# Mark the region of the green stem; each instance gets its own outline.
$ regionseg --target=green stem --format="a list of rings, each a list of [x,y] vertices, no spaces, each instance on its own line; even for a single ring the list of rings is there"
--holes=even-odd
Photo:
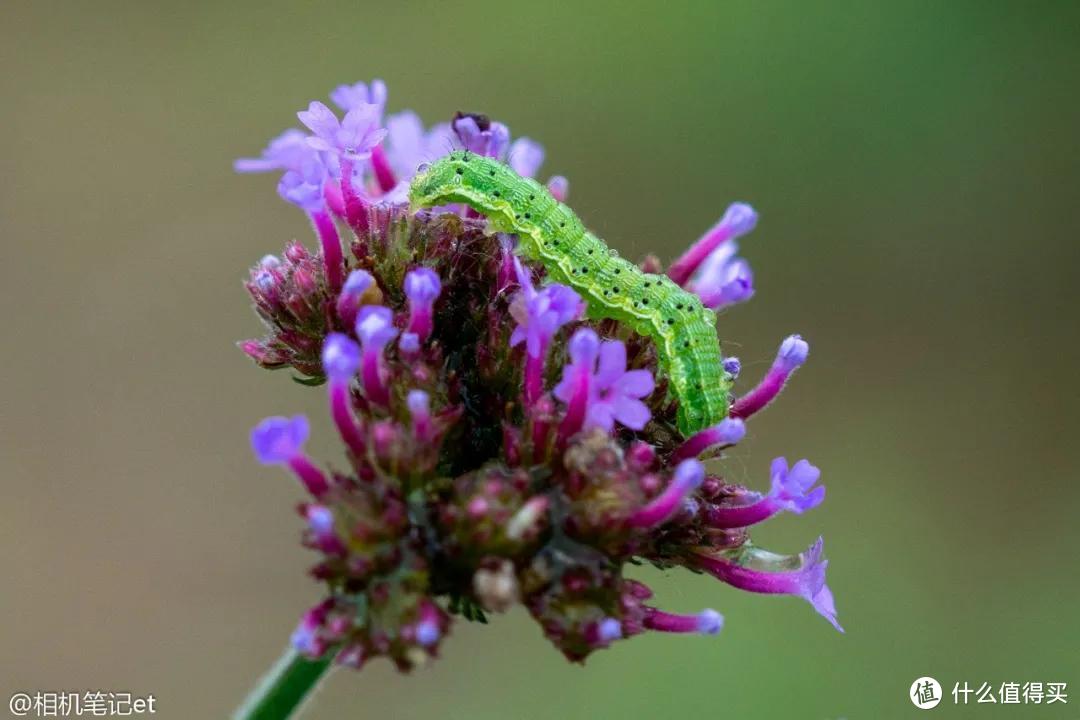
[[[233,720],[288,720],[323,678],[331,666],[333,652],[317,660],[308,660],[289,647],[271,669],[259,682],[233,716]]]

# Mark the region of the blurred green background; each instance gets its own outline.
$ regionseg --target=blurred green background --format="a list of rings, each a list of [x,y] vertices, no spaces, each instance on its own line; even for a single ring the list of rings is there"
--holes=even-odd
[[[759,417],[726,466],[730,478],[762,487],[772,456],[808,457],[823,468],[829,500],[808,516],[785,516],[757,530],[759,543],[794,553],[823,533],[844,636],[795,599],[751,596],[690,573],[641,571],[667,609],[721,609],[728,625],[718,638],[646,636],[596,654],[585,668],[568,665],[520,610],[484,627],[458,623],[441,662],[408,678],[383,663],[334,675],[306,718],[908,718],[922,715],[905,698],[914,678],[931,674],[951,689],[953,682],[1066,681],[1074,697],[1066,707],[953,706],[950,699],[931,712],[947,717],[1080,718],[1078,383],[1077,205],[1080,194],[1080,4],[1073,2],[573,2],[13,2],[0,5],[0,230],[4,381],[1,386],[0,692],[98,689],[156,694],[162,718],[223,717],[280,651],[299,613],[317,598],[292,506],[301,495],[288,477],[251,460],[245,434],[263,415],[304,410],[316,419],[316,455],[336,457],[321,395],[253,367],[232,343],[260,331],[239,283],[249,265],[294,237],[312,243],[303,214],[276,199],[273,178],[234,176],[232,158],[255,153],[308,103],[339,83],[381,77],[390,84],[390,111],[412,107],[431,124],[460,109],[486,112],[546,144],[545,171],[571,178],[571,203],[600,235],[630,257],[654,250],[668,261],[737,199],[754,203],[762,221],[742,247],[757,273],[758,296],[722,317],[721,333],[752,379],[767,367],[782,336],[800,331],[812,344],[811,358],[779,405]]]

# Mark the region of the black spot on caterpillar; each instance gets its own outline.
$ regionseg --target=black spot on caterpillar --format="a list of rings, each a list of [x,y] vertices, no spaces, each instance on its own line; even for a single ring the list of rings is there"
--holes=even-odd
[[[435,162],[413,179],[409,195],[413,209],[462,202],[487,217],[494,231],[518,234],[520,254],[543,264],[552,280],[571,286],[586,299],[590,317],[617,319],[655,342],[662,367],[678,402],[677,426],[685,436],[723,420],[728,415],[731,379],[722,368],[715,313],[665,276],[645,273],[610,249],[586,228],[570,208],[554,199],[546,189],[534,180],[519,176],[500,161],[458,150]]]

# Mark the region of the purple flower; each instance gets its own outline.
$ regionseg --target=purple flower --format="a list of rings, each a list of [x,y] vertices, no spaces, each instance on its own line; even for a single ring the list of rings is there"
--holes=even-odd
[[[346,327],[354,326],[359,309],[363,303],[363,298],[368,289],[372,287],[374,280],[373,276],[365,270],[352,270],[344,281],[341,292],[336,300],[336,308],[338,316]]]
[[[307,159],[313,156],[315,151],[307,144],[307,136],[297,128],[290,128],[272,140],[264,150],[259,158],[242,158],[234,161],[234,169],[238,172],[264,172],[276,170],[298,170]]]
[[[519,175],[531,178],[535,177],[544,159],[544,150],[540,144],[528,138],[523,137],[516,140],[511,144],[507,156],[508,165]]]
[[[715,610],[706,609],[695,615],[685,615],[670,613],[649,607],[646,611],[643,625],[650,629],[663,632],[680,633],[694,633],[710,635],[718,634],[723,626],[723,616]]]
[[[388,162],[397,176],[409,181],[415,174],[419,165],[425,162],[429,162],[445,154],[453,147],[454,133],[449,123],[440,123],[426,132],[420,117],[410,110],[388,116],[386,123],[388,133],[384,143]]]
[[[584,370],[586,375],[591,377],[595,371],[595,364],[599,354],[601,342],[596,332],[589,328],[583,327],[574,332],[569,341],[567,350],[571,360],[571,365]]]
[[[323,537],[334,533],[334,517],[332,511],[328,508],[324,506],[313,504],[309,504],[306,509],[305,514],[308,521],[309,527],[316,536]]]
[[[650,409],[639,399],[650,394],[654,388],[654,381],[651,372],[643,369],[626,371],[626,347],[618,340],[601,343],[598,353],[598,367],[592,375],[587,413],[584,424],[585,428],[598,427],[610,433],[616,421],[633,430],[642,430],[651,418]],[[555,396],[568,404],[574,394],[574,382],[575,368],[593,361],[587,356],[575,357],[571,348],[572,363],[564,371],[563,379],[554,390]]]
[[[778,369],[789,373],[804,364],[808,356],[809,348],[808,343],[802,339],[800,335],[791,335],[783,341],[778,352],[775,365]]]
[[[325,475],[313,465],[303,452],[303,447],[309,437],[309,422],[302,414],[290,418],[277,416],[264,419],[251,432],[250,439],[252,448],[258,460],[264,464],[285,464],[290,468],[310,493],[316,497],[320,497],[329,489]]]
[[[432,420],[430,408],[430,395],[422,390],[412,390],[407,394],[406,404],[412,419],[413,433],[420,441],[425,442],[431,439],[432,433]]]
[[[521,290],[515,297],[510,306],[510,314],[518,323],[510,337],[511,348],[525,342],[527,353],[525,372],[525,398],[527,403],[534,404],[542,393],[544,370],[548,350],[556,332],[564,325],[581,317],[586,306],[577,293],[569,287],[555,283],[549,284],[538,292],[533,286],[529,273],[517,258],[512,257],[513,264]]]
[[[431,619],[425,619],[418,623],[415,630],[415,637],[417,644],[423,647],[429,647],[437,643],[441,636],[441,632],[437,622]]]
[[[283,464],[303,453],[303,448],[307,441],[310,433],[309,421],[302,414],[290,418],[278,416],[266,418],[251,431],[251,445],[258,460],[264,465]]]
[[[406,332],[401,335],[398,345],[401,352],[407,355],[414,355],[418,353],[420,348],[420,343],[418,335],[414,333]]]
[[[547,184],[547,189],[556,200],[560,202],[565,202],[568,196],[569,188],[569,181],[564,177],[560,175],[550,177]]]
[[[843,634],[844,628],[839,624],[833,595],[827,584],[823,584],[820,590],[810,600],[811,604],[818,613],[834,626],[833,627]]]
[[[616,618],[606,618],[597,624],[597,636],[601,643],[608,644],[621,638],[623,635],[621,624]]]
[[[820,471],[806,460],[800,460],[789,471],[787,462],[782,456],[771,462],[771,491],[764,497],[753,494],[754,502],[733,506],[713,506],[706,512],[707,524],[717,528],[742,528],[761,522],[782,511],[800,514],[817,506],[824,500],[825,486],[814,487],[820,476]]]
[[[810,548],[798,557],[798,567],[794,570],[763,571],[743,564],[742,556],[752,554],[748,552],[741,552],[739,562],[721,555],[713,556],[697,555],[694,559],[699,568],[728,584],[750,592],[770,594],[789,594],[804,598],[824,617],[838,629],[843,631],[837,622],[832,595],[824,582],[828,561],[823,558],[823,539],[819,538]],[[787,567],[792,558],[767,554],[767,562],[779,567]]]
[[[424,267],[407,272],[404,282],[404,291],[410,302],[422,305],[431,305],[441,292],[441,284],[438,274],[430,268]]]
[[[359,346],[346,335],[339,333],[331,333],[324,344],[322,352],[322,360],[324,371],[332,380],[349,381],[358,371],[361,361],[361,351]]]
[[[427,339],[433,329],[433,311],[434,303],[441,292],[441,283],[438,274],[430,268],[424,267],[410,271],[406,274],[404,282],[404,292],[409,301],[410,315],[407,331],[418,335],[418,340],[423,341]]]
[[[370,87],[361,81],[351,85],[340,85],[330,93],[330,99],[343,111],[347,112],[362,105],[372,105],[378,108],[380,117],[387,102],[387,85],[381,80],[377,79],[372,81]]]
[[[385,137],[386,131],[378,126],[381,112],[378,106],[370,104],[359,105],[349,110],[342,121],[322,102],[312,101],[307,111],[300,111],[297,118],[315,134],[306,140],[312,148],[324,152],[332,153],[350,161],[356,161],[368,158],[372,150]]]
[[[510,130],[504,124],[492,121],[485,115],[458,113],[451,124],[453,130],[462,146],[471,152],[505,161],[515,172],[524,177],[534,178],[544,159],[544,151],[542,146],[534,140],[522,137],[510,143]]]
[[[324,207],[323,189],[327,175],[327,168],[315,152],[301,163],[298,169],[286,171],[279,181],[277,189],[280,196],[287,201],[300,207],[309,213],[318,211]]]
[[[237,172],[263,172],[277,170],[286,171],[278,183],[278,193],[284,199],[310,212],[319,210],[323,205],[323,185],[327,175],[326,166],[316,150],[308,145],[306,135],[298,129],[289,129],[271,141],[259,158],[240,158],[233,164]]]
[[[683,461],[677,466],[672,479],[666,489],[649,503],[628,518],[628,526],[640,528],[652,528],[665,522],[677,512],[691,493],[701,486],[705,476],[704,466],[696,460],[690,459]]]
[[[696,620],[696,631],[702,634],[714,635],[719,633],[723,626],[723,615],[712,609],[706,608],[697,615]]]
[[[675,450],[672,456],[672,461],[678,461],[688,458],[698,457],[711,448],[726,447],[736,444],[742,440],[746,431],[744,422],[737,418],[726,418],[719,423],[696,433]]]
[[[722,364],[723,370],[734,379],[738,377],[741,371],[741,361],[736,357],[728,357],[723,359]]]
[[[256,288],[265,296],[270,299],[276,294],[279,281],[273,272],[266,270],[261,270],[253,273],[252,280]]]
[[[322,551],[330,555],[345,555],[348,550],[337,534],[334,515],[331,509],[325,506],[316,504],[308,504],[303,510],[314,540]]]
[[[642,369],[626,371],[626,350],[622,341],[607,341],[601,346],[598,371],[595,377],[594,389],[597,394],[586,421],[586,426],[595,425],[610,431],[615,420],[633,430],[642,430],[650,417],[649,408],[639,399],[650,394],[654,388],[654,381],[650,371]]]
[[[407,396],[407,406],[414,420],[422,419],[430,417],[430,399],[428,393],[421,390],[411,390]]]
[[[753,276],[749,263],[745,260],[735,256],[738,250],[737,242],[730,241],[717,249],[706,259],[692,282],[691,289],[699,296],[706,307],[713,309],[718,309],[749,300],[754,295]]]
[[[510,337],[510,345],[515,346],[524,341],[529,355],[533,357],[540,357],[545,353],[552,339],[560,327],[581,317],[584,311],[584,302],[574,290],[564,285],[552,283],[537,292],[533,286],[528,272],[515,257],[515,268],[522,291],[512,304],[510,312],[518,324]]]
[[[365,306],[360,309],[356,323],[356,333],[362,345],[361,368],[362,383],[366,394],[374,402],[384,406],[389,404],[389,388],[384,378],[383,355],[384,347],[399,333],[393,324],[393,315],[390,309],[382,306]]]
[[[476,154],[496,158],[502,158],[509,144],[510,134],[508,128],[502,123],[490,121],[489,117],[482,115],[457,113],[451,125],[464,148]]]
[[[372,351],[380,352],[397,334],[397,330],[393,324],[393,314],[389,308],[369,305],[361,308],[357,318],[355,330],[365,353]]]
[[[808,343],[798,335],[791,335],[782,342],[777,355],[770,369],[756,387],[736,400],[732,405],[730,413],[731,417],[746,418],[761,410],[775,399],[782,390],[791,374],[806,361],[809,349]]]
[[[756,226],[757,214],[749,205],[742,203],[734,203],[729,207],[720,221],[708,231],[669,268],[668,275],[676,284],[686,287],[687,282],[703,262],[721,245],[751,231]]]
[[[587,418],[593,395],[593,377],[600,348],[599,336],[590,328],[581,328],[572,335],[568,344],[568,353],[572,361],[564,368],[562,380],[553,392],[568,405],[559,428],[559,445],[563,447],[568,439],[582,429]]]
[[[317,632],[321,625],[322,618],[314,615],[310,610],[302,619],[290,637],[290,643],[297,651],[310,658],[320,657],[325,650],[325,643],[318,638]]]
[[[804,459],[799,461],[789,470],[786,459],[778,456],[771,465],[771,490],[769,496],[778,507],[793,513],[799,514],[815,507],[823,501],[825,493],[825,486],[814,487],[820,476],[820,470]]]
[[[518,324],[510,337],[510,346],[515,346],[524,341],[529,355],[536,358],[544,355],[555,333],[564,325],[580,318],[584,311],[584,302],[574,290],[564,285],[552,283],[537,292],[532,284],[529,273],[515,257],[513,262],[522,291],[511,305],[510,312]]]

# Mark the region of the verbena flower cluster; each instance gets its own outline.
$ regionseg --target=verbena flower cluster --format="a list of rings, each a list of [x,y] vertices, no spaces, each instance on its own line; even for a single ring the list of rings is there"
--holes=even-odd
[[[273,140],[259,158],[236,161],[237,171],[280,171],[279,195],[308,214],[319,242],[316,252],[295,241],[255,265],[246,284],[267,334],[239,345],[261,368],[287,368],[303,384],[325,385],[332,418],[343,445],[343,458],[331,467],[318,464],[304,453],[310,425],[303,416],[266,418],[250,434],[258,460],[287,467],[311,496],[298,508],[304,524],[302,543],[320,556],[310,574],[325,586],[325,597],[304,614],[291,640],[302,653],[355,667],[383,655],[405,671],[436,655],[456,616],[486,622],[486,614],[524,604],[546,635],[570,660],[581,661],[594,650],[647,631],[716,634],[724,621],[714,609],[682,614],[654,607],[649,587],[625,576],[626,565],[681,566],[749,592],[800,596],[838,629],[820,538],[800,555],[778,555],[753,546],[747,529],[781,512],[804,513],[824,500],[817,467],[777,457],[760,491],[726,482],[713,460],[744,437],[744,421],[771,402],[807,356],[808,344],[796,334],[786,338],[765,377],[731,402],[731,417],[686,439],[675,428],[675,402],[667,391],[653,344],[613,320],[586,321],[584,302],[571,287],[543,282],[543,268],[526,265],[514,255],[514,237],[487,234],[484,218],[459,205],[411,213],[405,192],[417,166],[457,148],[505,160],[521,175],[535,177],[545,155],[540,145],[483,116],[458,114],[452,121],[426,130],[414,112],[385,115],[386,85],[379,82],[338,87],[330,96],[343,115],[316,101],[297,115],[309,132],[292,128]],[[737,255],[736,238],[754,228],[757,214],[746,204],[736,204],[666,272],[716,309],[744,301],[754,293],[750,266]],[[566,179],[553,176],[547,186],[560,201],[569,192]],[[738,376],[739,360],[725,358],[724,371]]]

